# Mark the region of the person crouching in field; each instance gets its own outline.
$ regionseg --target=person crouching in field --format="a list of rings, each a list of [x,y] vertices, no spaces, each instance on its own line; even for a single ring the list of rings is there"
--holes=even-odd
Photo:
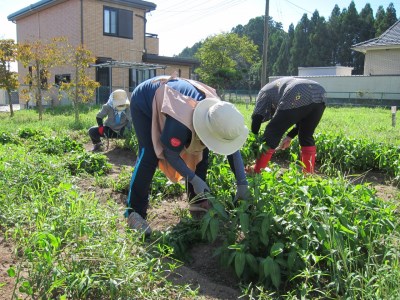
[[[261,173],[259,172],[266,167],[279,144],[279,149],[285,149],[289,147],[293,138],[298,134],[299,142],[301,149],[301,160],[304,165],[303,172],[308,173],[314,173],[316,150],[315,141],[313,135],[316,128],[320,121],[325,109],[325,90],[319,83],[310,80],[291,77],[283,77],[267,84],[261,89],[257,97],[255,107],[252,116],[251,130],[254,134],[258,134],[260,127],[263,122],[268,121],[262,139],[268,148],[256,161],[255,165],[246,169],[249,172]],[[293,125],[293,128],[287,133],[285,138],[280,142],[282,137]]]
[[[218,154],[227,155],[230,166],[236,178],[236,193],[235,200],[241,199],[246,201],[249,194],[247,181],[240,149],[247,139],[248,130],[244,123],[244,119],[240,112],[230,103],[221,100],[214,89],[197,81],[174,77],[159,76],[147,80],[136,87],[131,96],[131,111],[133,123],[139,145],[139,151],[138,156],[131,180],[125,215],[129,227],[147,236],[151,234],[151,228],[146,220],[149,201],[149,194],[151,181],[158,166],[173,183],[185,178],[187,189],[187,193],[190,203],[189,210],[193,217],[198,218],[211,207],[205,193],[211,191],[206,182],[209,149]]]
[[[132,126],[131,114],[129,108],[130,102],[125,91],[120,89],[118,89],[111,93],[108,102],[102,106],[102,108],[96,116],[96,119],[98,126],[91,127],[88,132],[94,146],[93,147],[92,151],[101,151],[103,146],[101,139],[102,137],[111,138],[121,138],[124,136],[124,132],[127,127],[128,131]],[[107,118],[103,125],[103,120],[106,116]]]

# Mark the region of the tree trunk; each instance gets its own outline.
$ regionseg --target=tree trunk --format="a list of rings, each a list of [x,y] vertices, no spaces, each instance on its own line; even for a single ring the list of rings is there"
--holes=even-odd
[[[37,85],[36,104],[38,108],[39,118],[40,122],[43,118],[42,119],[43,112],[42,97],[41,84],[40,67],[38,63],[36,63],[36,69]]]
[[[9,101],[10,113],[10,117],[13,117],[14,115],[13,106],[11,96],[11,91],[8,89],[6,89],[8,95]]]

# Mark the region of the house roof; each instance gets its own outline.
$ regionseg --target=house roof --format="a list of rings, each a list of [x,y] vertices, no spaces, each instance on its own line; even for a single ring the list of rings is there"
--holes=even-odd
[[[7,17],[9,21],[14,21],[29,15],[63,2],[67,0],[42,0],[37,2],[19,10],[11,14]],[[108,2],[116,4],[143,9],[149,12],[156,9],[156,4],[150,2],[138,0],[103,0],[103,2]]]
[[[383,49],[394,48],[400,48],[400,20],[399,20],[393,24],[393,25],[377,38],[372,39],[353,45],[351,49],[361,52],[366,53],[367,50]]]
[[[155,54],[150,54],[147,53],[143,54],[142,59],[144,62],[148,62],[164,64],[172,64],[183,65],[187,66],[196,67],[200,65],[200,63],[198,60],[194,59],[187,58],[175,57],[160,56]]]
[[[90,67],[97,67],[104,68],[102,67],[115,68],[134,68],[143,70],[160,69],[166,69],[167,66],[156,64],[145,63],[139,62],[115,61],[117,60],[108,60],[106,61],[94,64],[90,64]]]

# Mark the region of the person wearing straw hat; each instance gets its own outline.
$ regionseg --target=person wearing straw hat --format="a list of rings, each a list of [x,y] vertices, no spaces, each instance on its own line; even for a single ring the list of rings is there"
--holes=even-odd
[[[248,167],[246,171],[258,173],[266,167],[276,149],[285,149],[289,147],[293,138],[298,135],[299,141],[301,148],[301,160],[304,166],[303,173],[314,173],[316,150],[315,141],[313,136],[314,132],[322,117],[325,107],[325,89],[318,83],[312,80],[290,77],[282,77],[267,84],[261,89],[257,97],[255,107],[252,116],[252,120],[251,129],[254,134],[258,134],[262,122],[270,121],[265,128],[262,139],[268,148],[256,161],[255,165]],[[282,136],[288,131],[286,137],[281,141]]]
[[[125,129],[130,129],[132,126],[131,114],[129,109],[130,103],[126,92],[120,88],[111,93],[107,103],[103,105],[101,109],[96,116],[96,119],[98,126],[91,127],[88,132],[93,144],[93,147],[92,151],[101,151],[103,145],[101,141],[101,137],[112,138],[119,138],[123,137]],[[106,116],[107,118],[103,124],[103,120]]]
[[[157,167],[174,183],[184,178],[186,182],[189,204],[189,210],[194,217],[204,214],[211,207],[205,194],[211,191],[206,182],[206,175],[208,167],[208,155],[210,150],[218,154],[226,155],[236,178],[236,190],[235,201],[239,199],[247,200],[249,193],[242,157],[239,150],[245,142],[248,134],[248,130],[244,123],[244,118],[234,105],[221,100],[214,89],[198,81],[173,77],[159,76],[145,81],[135,88],[131,97],[131,113],[134,127],[139,145],[139,152],[131,180],[125,215],[129,227],[142,233],[147,236],[151,234],[151,228],[146,220],[149,201],[149,192],[152,179]]]

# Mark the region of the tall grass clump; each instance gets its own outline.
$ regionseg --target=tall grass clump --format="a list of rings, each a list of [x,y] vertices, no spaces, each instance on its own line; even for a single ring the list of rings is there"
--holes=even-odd
[[[177,297],[193,297],[196,293],[187,286],[175,286],[167,280],[168,276],[179,264],[171,258],[171,248],[166,246],[161,247],[144,241],[138,234],[127,229],[125,223],[120,219],[122,215],[121,209],[115,202],[101,203],[91,194],[82,193],[74,184],[77,173],[71,171],[69,161],[76,159],[75,154],[84,153],[79,144],[69,143],[67,137],[61,137],[64,147],[61,151],[47,151],[53,148],[48,145],[54,143],[59,146],[58,140],[49,139],[42,145],[43,137],[36,129],[13,134],[6,134],[7,138],[0,145],[0,188],[2,192],[0,199],[0,217],[3,234],[14,243],[19,262],[8,270],[9,275],[16,278],[15,297],[17,292],[31,299],[169,299]],[[100,165],[104,162],[100,160],[94,169],[84,169],[81,162],[79,169],[85,172],[93,171],[99,177],[103,169]]]

